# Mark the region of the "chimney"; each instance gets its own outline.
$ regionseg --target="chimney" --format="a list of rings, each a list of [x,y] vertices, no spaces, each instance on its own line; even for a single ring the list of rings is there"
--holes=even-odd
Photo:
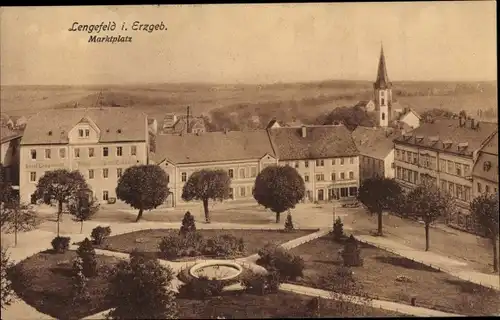
[[[190,108],[191,107],[187,106],[187,111],[186,126],[187,124],[186,132],[189,133],[190,133],[191,129],[190,131]]]
[[[306,128],[307,130],[306,126],[302,126],[301,131],[302,134],[301,134],[304,139],[307,135],[307,131]]]

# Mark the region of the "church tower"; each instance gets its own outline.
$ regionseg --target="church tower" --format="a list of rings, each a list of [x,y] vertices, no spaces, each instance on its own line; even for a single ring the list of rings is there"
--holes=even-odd
[[[373,83],[374,89],[374,96],[375,108],[378,112],[379,122],[379,126],[383,127],[387,127],[391,120],[392,108],[392,84],[389,80],[388,76],[383,48],[382,46],[379,61],[376,81]]]

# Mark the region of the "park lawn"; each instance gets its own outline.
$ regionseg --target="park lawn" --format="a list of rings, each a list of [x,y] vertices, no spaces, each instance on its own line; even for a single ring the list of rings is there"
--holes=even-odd
[[[109,309],[110,305],[106,297],[108,289],[111,269],[121,259],[105,256],[97,256],[99,274],[95,277],[88,280],[88,290],[91,300],[72,305],[70,295],[72,283],[71,275],[72,261],[76,256],[76,251],[70,251],[60,254],[54,254],[47,250],[36,254],[22,261],[14,267],[15,277],[13,283],[14,290],[24,301],[39,311],[60,320],[73,319],[79,319]]]
[[[417,306],[468,315],[487,315],[498,314],[500,303],[500,292],[477,285],[457,278],[424,265],[371,246],[360,243],[361,252],[364,262],[362,267],[353,267],[354,276],[362,286],[365,292],[373,298],[410,304],[411,298],[415,296]],[[305,264],[304,277],[298,279],[295,283],[325,289],[330,289],[324,277],[330,272],[342,264],[337,252],[344,246],[334,241],[329,237],[324,236],[294,248],[290,251],[304,258]],[[407,283],[395,281],[400,274],[409,277],[412,281]]]
[[[266,230],[214,229],[200,229],[196,230],[205,238],[213,237],[226,234],[234,236],[238,238],[243,238],[245,245],[245,251],[235,256],[227,257],[228,258],[234,258],[245,257],[256,253],[269,242],[281,244],[297,238],[303,237],[318,230],[294,230],[291,232],[285,232],[282,230]],[[171,233],[178,233],[179,229],[153,229],[149,230],[143,230],[109,237],[102,245],[95,247],[102,249],[126,253],[130,253],[134,250],[147,253],[149,255],[157,255],[159,252],[158,246],[162,238]],[[188,260],[196,259],[201,257],[189,257]],[[184,260],[187,258],[180,258],[174,261]]]
[[[262,318],[309,318],[307,304],[313,298],[308,296],[281,291],[273,294],[263,295],[258,295],[241,292],[224,292],[222,296],[212,298],[204,300],[178,299],[179,311],[179,318],[184,319],[214,319],[218,316],[225,316],[226,318],[241,319],[251,318],[255,319]],[[388,317],[392,316],[397,317],[405,316],[396,312],[365,306],[354,305],[350,304],[349,308],[339,308],[340,301],[322,299],[320,305],[320,317]]]

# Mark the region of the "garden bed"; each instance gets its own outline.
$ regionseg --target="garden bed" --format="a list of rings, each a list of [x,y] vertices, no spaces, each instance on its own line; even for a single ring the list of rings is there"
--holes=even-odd
[[[362,285],[365,291],[370,297],[410,304],[411,298],[415,297],[418,306],[467,315],[489,315],[498,313],[500,304],[500,292],[467,282],[424,265],[366,244],[359,243],[364,263],[362,267],[352,267],[355,279]],[[295,283],[323,289],[331,289],[326,278],[329,272],[342,265],[342,261],[338,256],[338,251],[343,248],[343,244],[335,242],[327,235],[299,246],[290,250],[295,254],[300,255],[305,261],[304,277],[298,279]],[[411,282],[400,282],[395,279],[400,275]]]
[[[90,278],[87,286],[91,300],[72,305],[70,295],[72,284],[71,273],[72,261],[76,256],[76,251],[70,251],[60,254],[54,254],[47,250],[36,254],[22,261],[14,267],[15,277],[13,285],[15,291],[24,301],[42,313],[47,314],[57,319],[79,319],[109,309],[110,305],[106,297],[109,284],[109,272],[120,259],[106,256],[97,256],[99,274],[95,278]]]
[[[311,301],[312,297],[298,294],[281,291],[277,293],[265,295],[256,295],[243,292],[225,292],[220,296],[204,300],[178,299],[179,309],[179,318],[184,319],[214,319],[221,315],[227,318],[241,319],[250,318],[256,319],[261,318],[297,318],[312,317],[308,312],[307,304]],[[340,302],[322,299],[320,305],[320,317],[400,317],[405,316],[396,312],[365,306],[355,306],[345,311],[340,310],[339,306]]]
[[[282,230],[243,230],[229,229],[225,230],[217,229],[202,229],[196,231],[205,238],[209,238],[221,235],[230,235],[243,239],[245,246],[245,250],[240,254],[224,257],[218,257],[217,259],[246,257],[255,253],[269,242],[281,244],[300,237],[316,232],[318,230],[295,230],[291,232],[285,232]],[[114,236],[108,237],[104,243],[95,248],[126,253],[130,253],[135,249],[148,255],[155,256],[160,258],[158,246],[162,238],[170,234],[176,234],[180,231],[177,229],[152,229],[150,230],[143,230]],[[198,256],[196,257],[182,257],[172,261],[183,261],[204,258],[213,258],[211,257]]]

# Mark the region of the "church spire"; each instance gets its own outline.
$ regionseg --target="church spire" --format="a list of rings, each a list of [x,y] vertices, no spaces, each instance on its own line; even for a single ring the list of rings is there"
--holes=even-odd
[[[374,86],[375,89],[384,89],[389,88],[393,85],[389,82],[386,65],[384,53],[383,49],[383,45],[381,43],[381,49],[378,67],[377,76]]]

